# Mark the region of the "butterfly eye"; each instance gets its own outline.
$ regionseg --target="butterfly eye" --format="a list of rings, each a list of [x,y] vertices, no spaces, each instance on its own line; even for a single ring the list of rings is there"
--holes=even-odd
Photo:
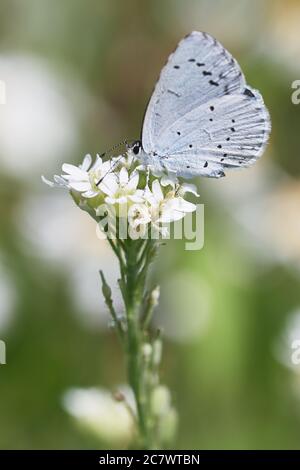
[[[126,149],[132,151],[134,155],[138,155],[139,154],[142,147],[141,141],[137,140],[138,141],[133,141],[129,143],[126,144]]]
[[[141,147],[141,143],[139,141],[137,142],[133,145],[132,150],[135,155],[138,155],[140,151]]]

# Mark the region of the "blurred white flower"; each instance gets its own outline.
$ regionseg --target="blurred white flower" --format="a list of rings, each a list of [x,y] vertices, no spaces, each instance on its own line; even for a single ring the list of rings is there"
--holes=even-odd
[[[15,287],[6,271],[1,267],[0,272],[0,332],[5,331],[9,326],[13,318],[14,314],[14,309],[16,301],[16,291]]]
[[[135,430],[135,425],[133,415],[128,408],[133,406],[133,399],[131,391],[127,388],[123,387],[119,395],[124,396],[127,406],[123,400],[114,398],[112,394],[108,390],[101,388],[89,388],[85,389],[79,388],[74,388],[67,391],[63,398],[63,405],[65,409],[77,422],[83,429],[94,434],[98,438],[108,443],[116,445],[127,445],[132,440]]]
[[[300,366],[299,362],[294,360],[294,355],[298,352],[295,350],[300,348],[300,307],[294,311],[290,313],[287,319],[286,323],[282,332],[280,336],[274,346],[274,353],[277,360],[288,368],[294,371],[295,373],[300,374]]]
[[[157,441],[167,444],[173,441],[176,432],[178,421],[178,417],[175,409],[172,405],[171,398],[171,394],[169,390],[165,385],[159,385],[153,389],[150,402],[151,404],[152,411],[157,420],[156,425],[156,433]]]
[[[252,259],[256,261],[258,266],[262,269],[268,268],[270,264],[278,264],[283,263],[297,275],[300,271],[300,220],[299,216],[300,194],[300,179],[290,177],[279,167],[273,163],[263,160],[260,165],[249,168],[246,172],[233,172],[218,182],[210,196],[216,199],[217,205],[223,209],[219,216],[224,218],[223,222],[224,228],[224,235],[227,228],[229,241],[234,244],[235,250],[240,249],[243,255],[250,253]],[[235,230],[233,222],[228,216],[240,225],[239,229]],[[204,181],[203,184],[209,192],[208,183]],[[241,226],[243,230],[243,235],[241,238]]]
[[[1,79],[6,85],[6,103],[1,108],[0,145],[1,164],[4,170],[10,172],[16,177],[22,178],[27,177],[32,178],[32,174],[39,174],[44,167],[53,168],[56,164],[61,155],[68,155],[74,152],[77,144],[77,137],[79,124],[76,112],[73,108],[71,95],[75,88],[78,98],[83,91],[68,76],[68,82],[56,71],[52,70],[46,61],[30,55],[4,54],[0,56]]]

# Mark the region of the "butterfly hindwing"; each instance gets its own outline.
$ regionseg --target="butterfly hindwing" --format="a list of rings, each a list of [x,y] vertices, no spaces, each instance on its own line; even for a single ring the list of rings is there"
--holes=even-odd
[[[224,175],[224,169],[238,168],[248,166],[255,162],[262,153],[267,142],[270,130],[270,122],[268,114],[260,95],[257,91],[247,88],[252,94],[227,95],[209,102],[193,110],[178,120],[162,133],[160,140],[159,149],[166,156],[162,160],[165,168],[169,171],[175,171],[182,176],[188,177],[198,175],[218,177]]]

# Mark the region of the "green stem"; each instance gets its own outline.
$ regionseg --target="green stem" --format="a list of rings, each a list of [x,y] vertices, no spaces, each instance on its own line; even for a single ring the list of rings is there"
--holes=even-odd
[[[102,272],[100,272],[104,296],[111,315],[116,324],[117,329],[126,353],[128,381],[134,395],[136,404],[138,429],[141,447],[147,450],[153,448],[155,438],[153,434],[153,420],[150,403],[151,394],[153,387],[152,382],[149,378],[152,372],[149,368],[149,358],[145,364],[144,350],[146,329],[149,323],[154,306],[153,299],[146,294],[145,286],[148,269],[156,251],[157,245],[153,240],[137,240],[127,239],[122,241],[109,239],[110,244],[119,261],[120,267],[120,276],[119,283],[126,311],[126,329],[120,322],[115,312],[111,296],[111,291]]]
[[[111,289],[107,283],[104,274],[102,270],[100,270],[100,275],[102,283],[102,292],[107,306],[117,330],[120,340],[123,341],[124,339],[124,332],[123,330],[121,321],[119,320],[113,305],[113,301],[111,295]]]
[[[143,294],[143,286],[139,285],[138,278],[137,247],[133,240],[128,240],[126,254],[125,252],[127,273],[126,282],[126,302],[127,324],[127,335],[128,341],[127,346],[127,362],[129,382],[134,393],[136,402],[139,428],[143,448],[147,449],[151,448],[150,439],[149,421],[147,415],[147,406],[143,376],[142,351],[142,343],[141,331],[139,321],[139,312]]]

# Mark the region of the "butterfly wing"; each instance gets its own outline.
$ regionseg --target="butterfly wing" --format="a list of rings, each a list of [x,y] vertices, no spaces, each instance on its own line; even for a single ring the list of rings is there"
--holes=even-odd
[[[203,175],[216,177],[224,175],[224,169],[248,165],[260,155],[269,135],[270,127],[269,117],[260,94],[246,85],[245,79],[236,61],[223,47],[218,41],[206,33],[193,32],[181,41],[163,69],[148,106],[143,124],[142,143],[146,153],[154,155],[159,161],[160,165],[169,171],[174,171],[181,176]]]
[[[255,162],[262,153],[267,142],[270,129],[268,113],[258,92],[247,87],[247,93],[223,96],[192,110],[169,126],[160,137],[159,150],[166,157],[162,157],[163,165],[168,171],[175,171],[179,176],[190,177],[197,175],[217,177],[224,176],[224,170],[248,166]]]

